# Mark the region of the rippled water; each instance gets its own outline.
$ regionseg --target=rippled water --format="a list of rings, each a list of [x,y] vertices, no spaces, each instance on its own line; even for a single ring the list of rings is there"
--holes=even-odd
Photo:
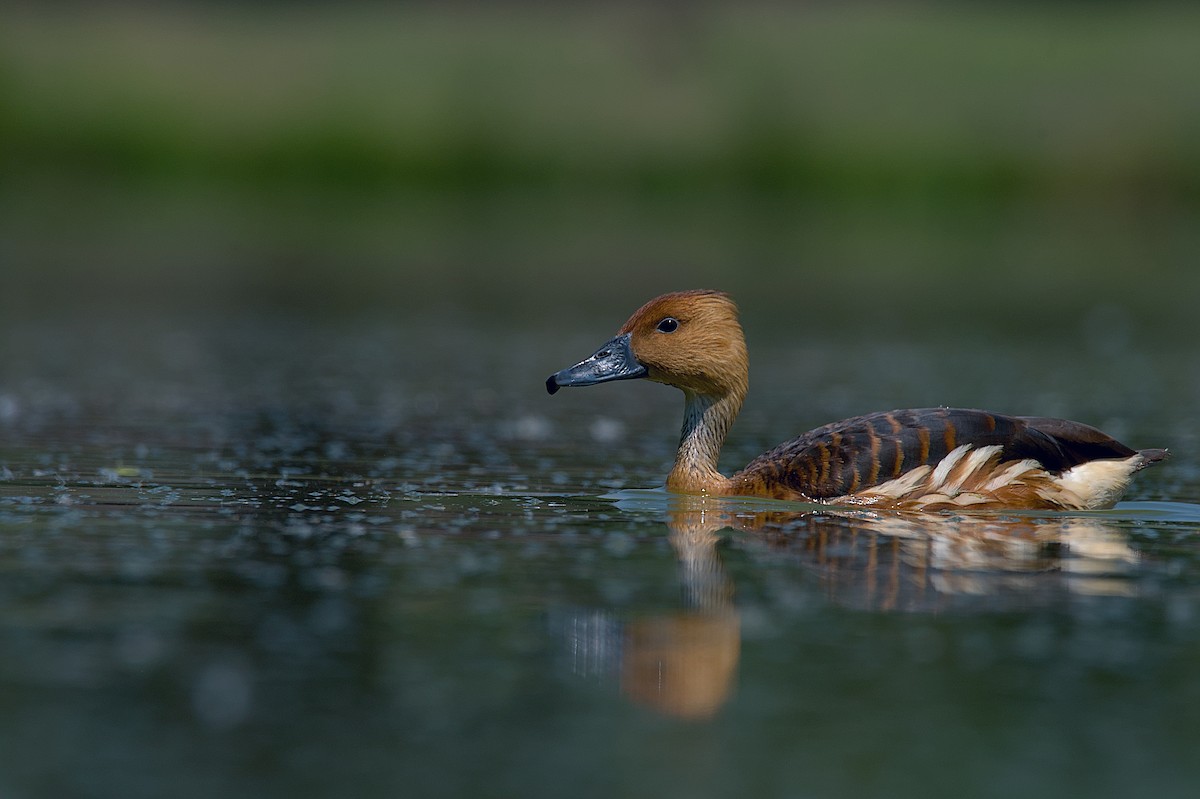
[[[1171,446],[1174,459],[1140,475],[1127,501],[1112,511],[1086,514],[903,516],[766,502],[677,498],[658,489],[673,451],[680,401],[665,387],[628,383],[545,396],[544,375],[587,354],[609,330],[516,333],[395,324],[305,326],[286,321],[108,322],[9,326],[0,382],[0,796],[768,795],[1191,796],[1200,780],[1200,536],[1200,470],[1193,410],[1200,405],[1200,355],[1128,339],[1097,343],[1085,331],[1059,344],[795,342],[750,334],[755,367],[751,400],[729,444],[728,469],[786,436],[839,416],[896,406],[950,404],[1069,416],[1102,425],[1135,446]]]

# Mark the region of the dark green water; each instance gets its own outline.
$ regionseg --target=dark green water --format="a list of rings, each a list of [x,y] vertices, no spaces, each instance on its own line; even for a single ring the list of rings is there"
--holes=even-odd
[[[1053,342],[948,341],[943,334],[882,342],[773,339],[751,325],[752,395],[725,453],[730,470],[779,440],[834,418],[897,406],[948,404],[1071,417],[1102,426],[1136,446],[1170,446],[1174,459],[1139,476],[1125,504],[1108,513],[1032,517],[880,517],[766,503],[685,501],[656,491],[673,455],[680,401],[669,389],[638,382],[544,395],[545,375],[586,355],[616,327],[495,332],[451,321],[305,325],[290,321],[108,321],[8,325],[0,365],[0,796],[475,796],[1193,796],[1200,775],[1200,464],[1194,412],[1200,405],[1200,357],[1185,341],[1155,342],[1131,320],[1060,330]]]

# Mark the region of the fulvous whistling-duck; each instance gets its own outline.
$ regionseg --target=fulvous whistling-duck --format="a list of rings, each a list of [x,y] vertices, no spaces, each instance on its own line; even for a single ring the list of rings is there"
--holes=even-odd
[[[814,429],[759,456],[730,478],[717,471],[719,453],[748,389],[748,357],[736,306],[725,293],[701,290],[664,294],[639,308],[613,338],[588,358],[547,378],[547,390],[643,377],[680,388],[685,394],[685,413],[678,453],[665,485],[671,491],[924,510],[960,508],[1089,510],[1112,507],[1125,491],[1133,473],[1167,457],[1163,449],[1133,450],[1091,426],[1059,419],[1009,416],[977,410],[946,408],[898,410],[856,417]]]

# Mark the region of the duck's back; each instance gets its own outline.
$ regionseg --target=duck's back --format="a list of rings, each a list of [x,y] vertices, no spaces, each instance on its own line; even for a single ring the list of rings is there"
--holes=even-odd
[[[1130,458],[1140,454],[1093,427],[1065,420],[1009,416],[971,409],[931,408],[882,412],[836,422],[808,432],[756,458],[733,478],[750,493],[776,497],[820,500],[864,494],[909,476],[937,477],[945,484],[953,467],[996,470],[1012,462],[1034,462],[1045,473],[1057,476],[1072,468],[1092,461]],[[1161,450],[1142,451],[1146,463],[1164,457]],[[988,475],[980,473],[978,482]]]

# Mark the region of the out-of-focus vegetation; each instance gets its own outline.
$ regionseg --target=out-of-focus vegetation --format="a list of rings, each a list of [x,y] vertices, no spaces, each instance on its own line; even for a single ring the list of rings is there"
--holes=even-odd
[[[285,5],[156,5],[46,10],[34,4],[0,10],[0,246],[8,311],[110,297],[165,305],[258,304],[341,310],[466,306],[478,311],[563,313],[633,305],[655,290],[706,285],[724,287],[753,303],[822,325],[980,314],[1053,326],[1057,316],[1108,303],[1169,317],[1200,294],[1200,9],[1183,4],[820,4],[798,8],[664,3],[646,7]]]

